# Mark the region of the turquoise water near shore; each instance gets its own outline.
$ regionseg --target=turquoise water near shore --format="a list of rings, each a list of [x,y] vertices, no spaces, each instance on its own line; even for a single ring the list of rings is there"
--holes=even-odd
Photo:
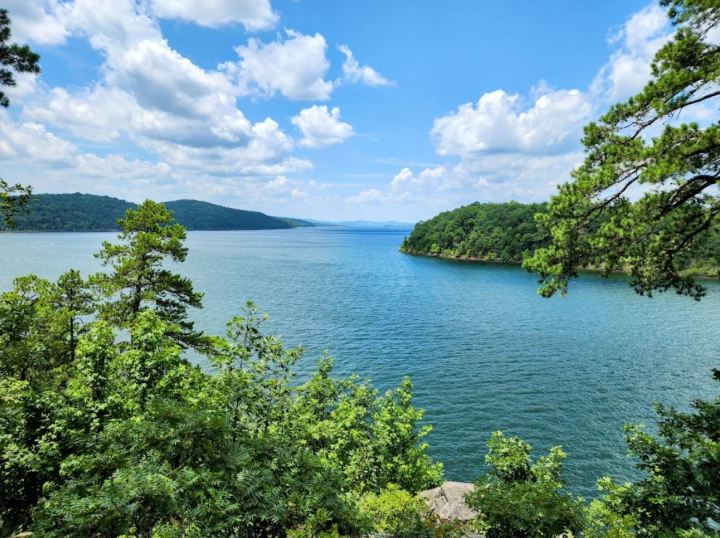
[[[708,297],[698,302],[669,293],[650,299],[636,296],[621,277],[606,279],[590,274],[573,283],[567,298],[540,299],[535,277],[518,267],[457,262],[404,255],[397,250],[408,230],[378,230],[325,227],[274,231],[194,232],[188,234],[189,258],[181,269],[205,295],[205,308],[193,314],[201,328],[218,334],[249,298],[270,314],[267,331],[282,335],[288,345],[302,344],[307,352],[301,366],[306,372],[325,349],[336,359],[337,371],[368,377],[382,390],[396,385],[405,374],[411,376],[416,388],[416,400],[435,429],[429,437],[432,455],[444,462],[448,479],[470,481],[482,471],[487,437],[496,428],[525,437],[538,452],[560,443],[568,454],[566,477],[573,491],[589,496],[595,493],[595,480],[604,474],[623,479],[632,476],[632,463],[625,455],[622,429],[624,422],[654,423],[653,401],[686,405],[694,398],[714,396],[718,391],[710,379],[710,368],[720,366],[716,329],[720,320],[720,285],[711,282]],[[0,290],[8,289],[14,277],[33,272],[50,278],[73,266],[87,274],[100,268],[92,253],[114,234],[0,234]]]

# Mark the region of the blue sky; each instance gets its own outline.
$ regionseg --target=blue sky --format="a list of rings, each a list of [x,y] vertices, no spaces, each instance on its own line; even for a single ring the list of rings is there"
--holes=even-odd
[[[33,184],[37,192],[93,192],[134,200],[192,198],[282,215],[326,219],[417,220],[474,201],[545,200],[583,158],[579,140],[583,126],[616,101],[637,92],[648,79],[650,59],[671,33],[661,7],[631,0],[597,2],[473,1],[429,2],[385,1],[155,0],[6,0],[16,39],[28,42],[41,53],[43,74],[37,79],[23,76],[11,94],[12,109],[0,113],[0,171],[5,179]]]

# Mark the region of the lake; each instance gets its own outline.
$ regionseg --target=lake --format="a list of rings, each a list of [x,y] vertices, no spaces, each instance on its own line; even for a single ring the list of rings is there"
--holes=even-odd
[[[651,299],[636,296],[621,276],[607,279],[590,274],[572,283],[569,296],[547,300],[538,297],[536,277],[515,266],[461,263],[401,254],[397,248],[408,231],[324,227],[273,231],[191,232],[188,236],[189,257],[181,269],[205,295],[205,308],[193,315],[201,328],[217,333],[224,331],[224,323],[251,297],[269,317],[267,331],[282,335],[288,345],[302,344],[307,351],[301,368],[306,372],[325,349],[331,353],[341,374],[356,373],[387,390],[409,374],[416,386],[416,403],[426,409],[426,419],[435,428],[429,438],[432,456],[444,461],[447,479],[470,481],[482,472],[486,440],[494,429],[521,436],[534,445],[536,455],[559,443],[568,453],[565,477],[574,491],[589,496],[595,493],[595,480],[604,474],[623,479],[632,476],[632,463],[626,456],[622,427],[627,422],[654,423],[653,401],[685,405],[694,398],[715,396],[717,390],[710,378],[710,368],[718,366],[716,332],[720,317],[720,286],[711,283],[708,297],[699,302],[670,293]],[[92,253],[115,234],[57,234],[0,234],[0,290],[8,289],[14,277],[31,272],[53,278],[71,266],[87,273],[100,269]]]

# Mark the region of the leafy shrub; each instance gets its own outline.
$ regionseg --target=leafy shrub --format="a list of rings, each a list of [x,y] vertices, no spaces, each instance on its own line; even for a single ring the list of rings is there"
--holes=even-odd
[[[163,268],[165,261],[185,259],[184,231],[162,207],[148,201],[122,219],[121,245],[104,244],[102,254],[112,272],[84,280],[73,270],[54,283],[34,276],[17,279],[13,290],[0,295],[0,537],[28,530],[45,537],[124,536],[168,538],[204,536],[277,537],[294,528],[297,536],[356,536],[366,531],[367,519],[358,507],[359,499],[394,484],[412,494],[440,483],[443,468],[429,458],[424,440],[430,427],[420,425],[423,413],[412,405],[412,384],[406,378],[397,389],[382,393],[353,377],[338,380],[332,373],[332,361],[324,358],[305,382],[297,380],[295,365],[302,355],[301,348],[286,348],[278,338],[263,333],[257,308],[250,302],[242,315],[230,320],[224,338],[196,332],[187,316],[187,308],[202,306],[190,281]],[[192,365],[185,352],[190,346],[206,356],[212,373]]]
[[[467,504],[479,512],[479,523],[489,538],[511,536],[516,537],[557,536],[564,532],[578,533],[582,528],[583,516],[583,502],[565,491],[560,477],[564,455],[560,447],[553,447],[548,456],[541,457],[533,464],[530,458],[530,445],[516,437],[507,438],[500,432],[494,432],[488,443],[489,449],[486,460],[492,471],[477,480],[474,491],[467,496]]]
[[[390,538],[417,538],[434,536],[429,511],[424,501],[401,489],[393,484],[390,484],[378,494],[370,493],[364,496],[360,504],[361,509],[371,521],[372,529],[383,536]]]

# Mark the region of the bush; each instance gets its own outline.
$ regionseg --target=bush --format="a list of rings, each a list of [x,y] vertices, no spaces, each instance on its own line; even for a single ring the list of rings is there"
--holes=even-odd
[[[417,538],[434,536],[428,508],[423,500],[414,496],[392,484],[377,494],[371,493],[364,496],[360,504],[361,511],[366,515],[371,522],[372,530],[390,538]]]
[[[576,533],[582,530],[583,516],[583,501],[566,492],[560,476],[564,454],[559,447],[553,447],[548,456],[539,458],[533,465],[530,458],[530,445],[516,437],[507,438],[500,432],[494,432],[489,440],[486,461],[491,467],[491,471],[477,480],[474,491],[467,496],[467,504],[479,512],[478,523],[489,538],[510,536],[517,537],[556,536],[566,532]]]

